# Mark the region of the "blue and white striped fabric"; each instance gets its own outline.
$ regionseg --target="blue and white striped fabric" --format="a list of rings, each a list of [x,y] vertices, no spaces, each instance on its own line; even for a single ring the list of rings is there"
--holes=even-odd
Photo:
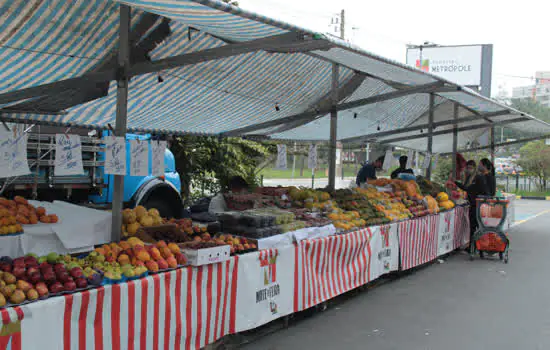
[[[339,86],[343,86],[356,73],[363,73],[369,76],[345,101],[353,101],[394,91],[395,87],[414,86],[442,81],[451,86],[455,84],[351,46],[335,38],[320,36],[334,46],[331,50],[288,54],[261,51],[224,58],[132,78],[129,88],[128,130],[175,134],[185,133],[220,134],[310,111],[330,95],[332,62],[341,65]],[[107,59],[116,54],[119,22],[118,8],[121,2],[132,7],[132,25],[136,25],[146,12],[170,18],[171,35],[151,53],[152,61],[221,46],[230,43],[260,39],[293,31],[314,35],[318,33],[239,9],[216,0],[0,0],[0,95],[65,79],[77,77],[95,70]],[[427,94],[416,94],[340,112],[338,137],[342,139],[376,133],[379,126],[383,131],[394,130],[425,121],[428,104]],[[99,127],[115,122],[116,108],[116,84],[111,81],[107,96],[69,109],[60,114],[37,113],[32,110],[12,112],[7,107],[17,108],[19,101],[0,105],[2,117],[11,120],[35,121]],[[322,116],[291,125],[296,129],[284,131],[278,126],[252,132],[290,140],[328,140],[329,117]],[[459,92],[441,93],[436,100],[438,107],[454,101],[480,113],[499,111],[508,108],[465,89]],[[533,121],[528,123],[534,130],[550,133],[550,127],[546,124]],[[442,109],[437,118],[452,119],[448,109]],[[499,119],[514,118],[515,111]],[[164,82],[157,82],[159,74]],[[67,97],[75,92],[66,91]]]

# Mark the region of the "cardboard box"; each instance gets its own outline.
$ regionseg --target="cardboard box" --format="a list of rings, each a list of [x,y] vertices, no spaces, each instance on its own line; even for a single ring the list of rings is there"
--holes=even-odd
[[[180,245],[183,252],[186,256],[190,265],[195,266],[200,266],[209,264],[218,263],[226,261],[230,259],[230,245],[219,245],[207,248],[197,249],[191,249],[188,247],[194,243],[185,243]]]

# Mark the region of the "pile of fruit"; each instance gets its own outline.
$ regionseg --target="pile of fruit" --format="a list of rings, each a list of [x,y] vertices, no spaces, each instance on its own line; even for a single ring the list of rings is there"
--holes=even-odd
[[[235,236],[228,234],[220,234],[212,240],[219,245],[230,245],[230,251],[232,255],[237,254],[242,254],[257,249],[256,241],[242,237]]]
[[[341,229],[347,231],[349,230],[366,226],[366,220],[360,218],[359,212],[353,211],[344,212],[340,210],[337,210],[327,216],[333,221],[333,225],[338,229]]]
[[[21,233],[23,233],[23,229],[21,225],[17,221],[15,217],[11,215],[6,209],[0,209],[0,235],[11,235]]]
[[[47,214],[45,208],[41,207],[35,207],[29,203],[25,198],[16,195],[13,200],[9,200],[3,197],[0,197],[0,214],[5,220],[1,221],[0,226],[8,226],[7,224],[1,225],[8,220],[11,224],[8,225],[34,225],[40,223],[57,223],[59,219],[56,214]],[[14,219],[16,223],[13,223]],[[16,231],[21,232],[22,230]],[[13,230],[12,226],[11,230]]]
[[[412,198],[407,198],[403,199],[403,202],[413,217],[420,217],[425,216],[429,214],[429,212],[423,200],[415,197],[410,197]]]
[[[163,223],[163,219],[161,218],[158,210],[153,208],[148,210],[142,206],[138,206],[133,209],[125,209],[122,214],[123,216],[123,220],[122,233],[124,237],[130,236],[134,236],[141,227],[148,227],[160,225]]]
[[[207,232],[207,227],[194,224],[192,220],[188,218],[181,219],[177,219],[173,218],[171,219],[166,221],[166,223],[171,224],[175,224],[179,230],[180,229],[183,232],[189,235],[197,234],[201,234]]]
[[[452,209],[455,207],[455,203],[450,200],[448,195],[444,192],[440,192],[437,196],[436,199],[437,199],[440,210],[444,211]]]
[[[74,262],[70,262],[71,258],[68,256],[59,256],[54,253],[44,257],[38,258],[32,254],[14,259],[7,257],[0,258],[0,307],[6,306],[8,301],[12,304],[20,304],[26,301],[34,301],[40,298],[45,298],[67,292],[73,292],[87,288],[90,286],[98,286],[102,284],[103,278],[101,274],[90,268],[84,269]]]

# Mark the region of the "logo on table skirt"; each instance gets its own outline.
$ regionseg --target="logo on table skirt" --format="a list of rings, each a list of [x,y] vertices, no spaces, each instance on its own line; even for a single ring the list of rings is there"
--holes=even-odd
[[[264,288],[262,288],[256,292],[256,303],[260,303],[265,301],[269,301],[269,311],[273,314],[278,314],[278,306],[275,299],[280,293],[280,286],[277,282],[277,259],[278,253],[270,251],[271,252],[260,252],[260,264],[263,284]]]
[[[444,219],[445,225],[444,229],[446,230],[443,232],[450,232],[451,230],[451,222],[452,216],[451,218],[452,213],[448,212],[444,214]]]
[[[264,285],[268,285],[276,282],[276,269],[277,255],[273,255],[275,256],[267,256],[260,259],[260,265],[262,269]]]
[[[389,239],[390,233],[390,226],[381,226],[380,229],[381,234],[382,238],[382,247],[389,247],[390,245]]]
[[[2,325],[0,331],[0,350],[22,350],[21,337],[21,320],[16,322]]]

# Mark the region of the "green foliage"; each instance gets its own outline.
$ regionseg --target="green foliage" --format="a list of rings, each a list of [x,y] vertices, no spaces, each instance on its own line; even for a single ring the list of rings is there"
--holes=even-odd
[[[205,193],[215,193],[227,188],[228,182],[232,176],[241,176],[252,185],[258,184],[256,168],[268,157],[277,151],[273,147],[252,141],[239,138],[233,138],[219,139],[215,137],[207,137],[186,135],[175,139],[170,148],[175,155],[177,170],[181,178],[183,195],[188,201]]]
[[[518,163],[523,169],[526,174],[537,178],[537,183],[541,189],[546,187],[546,180],[550,174],[550,146],[547,146],[544,141],[538,141],[530,142],[520,148],[520,158]]]

